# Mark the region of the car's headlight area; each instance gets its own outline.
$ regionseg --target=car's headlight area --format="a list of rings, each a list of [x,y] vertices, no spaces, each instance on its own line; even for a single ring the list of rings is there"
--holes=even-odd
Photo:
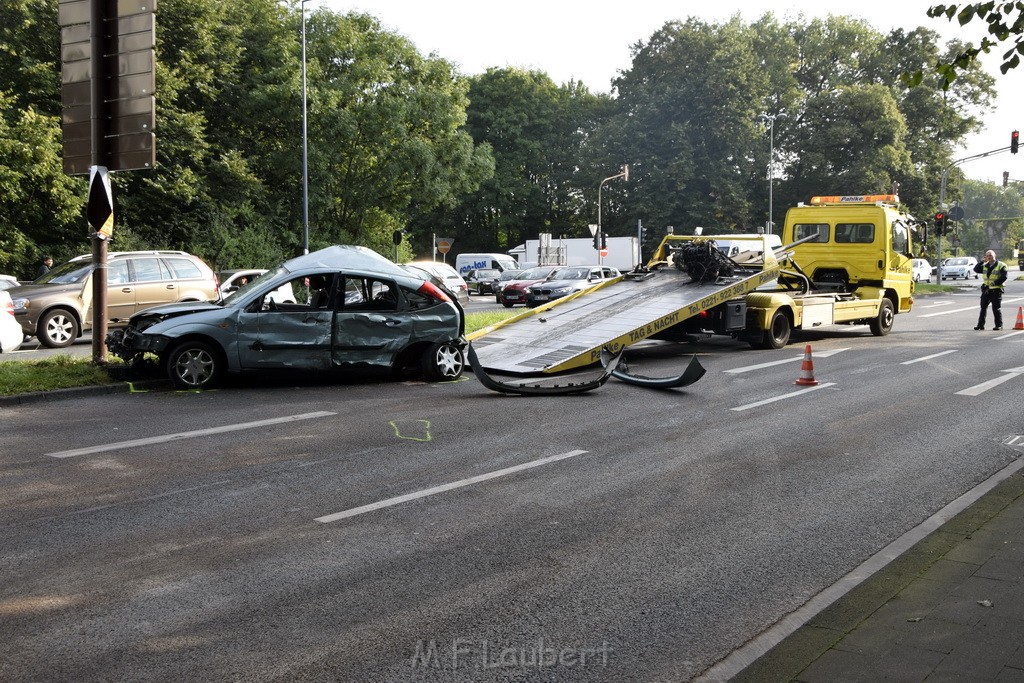
[[[550,291],[552,295],[562,295],[567,294],[573,290],[573,288],[569,286],[563,286],[561,287],[552,288]]]
[[[31,303],[29,299],[25,298],[16,298],[12,300],[13,310],[17,312],[18,311],[23,311],[29,309]]]
[[[140,333],[134,330],[126,334],[126,342],[133,350],[142,352],[159,353],[168,347],[171,339],[163,335]]]

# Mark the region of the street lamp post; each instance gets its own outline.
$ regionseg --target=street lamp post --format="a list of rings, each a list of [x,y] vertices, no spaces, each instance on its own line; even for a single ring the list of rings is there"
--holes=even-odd
[[[770,151],[768,164],[769,190],[768,219],[766,225],[766,230],[767,234],[772,234],[773,228],[773,201],[774,167],[774,124],[776,119],[786,117],[785,113],[779,113],[777,114],[762,114],[757,116],[755,120],[760,123],[764,123],[768,128],[770,143]]]
[[[310,0],[301,0],[302,25],[301,42],[302,117],[302,181],[303,203],[303,254],[309,254],[308,188],[308,156],[307,133],[307,92],[306,69],[306,25],[305,4]]]
[[[603,185],[607,182],[614,179],[621,178],[628,182],[629,176],[629,170],[628,165],[623,165],[623,171],[615,175],[609,177],[602,180],[599,186],[597,213],[597,229],[595,237],[596,243],[599,247],[598,249],[599,257],[599,264],[603,266],[603,256],[600,255],[600,246],[603,242],[603,236],[601,224],[601,196]]]

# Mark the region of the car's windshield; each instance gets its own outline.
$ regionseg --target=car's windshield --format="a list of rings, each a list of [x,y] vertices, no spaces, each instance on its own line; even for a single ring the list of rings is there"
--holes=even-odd
[[[531,280],[544,279],[552,272],[552,268],[548,267],[539,267],[537,268],[529,269],[520,274],[516,279],[527,280]]]
[[[517,279],[521,279],[522,271],[516,270],[507,270],[502,272],[498,279],[501,281],[507,281]]]
[[[84,281],[93,270],[93,265],[91,261],[83,260],[78,260],[65,263],[52,269],[47,273],[34,281],[34,284],[76,284]]]
[[[965,265],[968,263],[966,259],[962,258],[957,258],[959,259],[953,259],[950,261],[950,265]]]
[[[259,286],[270,278],[290,272],[282,266],[278,267],[259,275],[255,275],[250,277],[248,282],[237,289],[227,294],[221,301],[223,303],[238,299]]]
[[[588,279],[590,272],[590,268],[562,268],[554,272],[550,279],[555,280],[569,280]]]

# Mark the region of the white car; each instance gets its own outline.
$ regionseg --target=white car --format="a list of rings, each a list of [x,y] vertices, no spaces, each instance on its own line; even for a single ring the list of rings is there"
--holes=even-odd
[[[439,279],[445,290],[454,295],[460,305],[465,306],[470,302],[468,285],[464,278],[452,267],[444,263],[431,261],[414,261],[401,266],[414,273],[419,270],[420,274],[424,272]]]
[[[226,298],[246,285],[253,282],[261,275],[266,273],[267,269],[239,269],[218,272],[219,290],[221,299]],[[287,283],[269,293],[270,299],[276,303],[293,304],[297,302],[295,295],[290,283]]]
[[[925,259],[918,258],[912,260],[912,278],[914,282],[928,281],[933,273],[933,269],[929,261]]]
[[[973,257],[955,257],[946,260],[943,264],[941,270],[942,279],[956,279],[960,278],[967,279],[972,277],[979,278],[979,274],[974,271],[974,267],[977,263],[977,259]]]
[[[0,290],[0,354],[15,351],[21,346],[25,336],[21,326],[14,317],[12,300],[7,291]]]
[[[19,281],[13,276],[8,275],[0,274],[0,290],[6,290],[15,287],[19,286]]]

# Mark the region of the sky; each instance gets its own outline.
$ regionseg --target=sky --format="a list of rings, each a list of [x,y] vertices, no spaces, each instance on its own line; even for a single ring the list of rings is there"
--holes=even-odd
[[[308,9],[324,6],[338,13],[357,11],[375,15],[387,29],[408,37],[424,55],[434,54],[453,63],[466,75],[478,74],[490,67],[520,67],[544,71],[558,84],[574,79],[581,81],[593,92],[609,92],[611,80],[630,66],[630,47],[647,39],[667,21],[696,17],[709,22],[724,22],[737,13],[748,23],[771,11],[781,20],[842,15],[862,18],[882,32],[898,27],[908,30],[921,25],[939,33],[946,40],[957,37],[977,43],[984,34],[984,25],[977,20],[961,28],[958,23],[926,16],[931,0],[865,0],[855,3],[832,0],[729,0],[717,2],[637,0],[615,3],[602,0],[517,0],[513,2],[462,0],[309,0]],[[1010,132],[1024,126],[1024,65],[1004,75],[998,72],[999,57],[1005,49],[996,48],[984,58],[985,69],[996,78],[995,111],[982,115],[986,127],[953,156],[961,159],[1009,146]],[[1001,184],[1004,170],[1014,179],[1024,179],[1024,156],[1002,152],[986,158],[964,162],[961,167],[968,177]]]

